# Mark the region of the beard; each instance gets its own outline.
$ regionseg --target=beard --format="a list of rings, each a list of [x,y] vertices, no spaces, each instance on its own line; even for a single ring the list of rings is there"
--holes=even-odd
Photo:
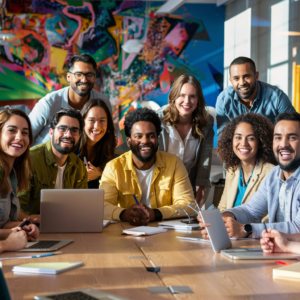
[[[137,147],[133,147],[130,141],[130,148],[132,152],[137,159],[142,162],[150,162],[154,157],[155,156],[158,149],[158,144],[155,149],[152,144],[144,144],[140,145]],[[139,151],[138,148],[145,147],[147,147],[146,146],[151,148],[152,151],[151,152],[149,156],[145,157],[142,156]]]
[[[277,150],[277,157],[275,154],[275,158],[278,164],[283,171],[289,172],[297,169],[300,165],[300,158],[296,157],[288,164],[287,165],[283,165],[279,160],[280,151],[284,150],[288,150],[293,152],[294,154],[294,150],[292,148],[288,147],[284,147]]]
[[[246,93],[241,93],[239,90],[239,88],[237,88],[236,92],[241,99],[249,99],[252,95],[254,92],[256,88],[257,82],[256,84],[256,80],[253,85],[254,86],[250,86],[248,92]],[[248,87],[249,85],[248,86],[244,86],[244,87]]]
[[[80,96],[83,97],[88,95],[93,88],[94,87],[94,83],[89,83],[88,82],[89,86],[87,91],[83,93],[78,90],[78,86],[82,84],[81,82],[78,82],[74,84],[71,84],[71,87],[73,90],[74,91]]]
[[[55,143],[54,138],[54,134],[52,137],[52,146],[60,153],[64,155],[70,154],[74,150],[76,145],[75,144],[74,140],[70,138],[60,138],[58,143]],[[72,143],[72,146],[68,147],[65,148],[60,145],[61,141],[65,141],[64,140]]]

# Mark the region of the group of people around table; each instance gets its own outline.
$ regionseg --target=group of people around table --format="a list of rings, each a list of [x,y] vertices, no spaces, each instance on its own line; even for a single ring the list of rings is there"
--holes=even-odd
[[[214,132],[214,119],[207,109],[200,84],[194,76],[186,74],[176,78],[169,95],[169,103],[156,112],[145,107],[126,114],[124,125],[129,151],[115,158],[115,149],[117,142],[109,99],[103,94],[93,89],[97,65],[93,58],[86,54],[78,54],[69,59],[67,78],[71,86],[48,94],[37,103],[28,117],[22,110],[7,108],[0,112],[0,252],[24,248],[28,240],[35,240],[40,233],[36,224],[40,224],[40,189],[76,189],[99,188],[105,190],[104,207],[104,219],[119,220],[138,226],[165,219],[182,217],[194,212],[187,206],[196,202],[201,206],[205,200],[209,188]],[[278,88],[258,80],[259,76],[253,61],[249,58],[239,57],[233,61],[230,67],[230,80],[232,84],[219,95],[216,105],[218,140],[217,153],[226,168],[225,188],[219,205],[229,236],[261,238],[262,247],[266,252],[281,251],[300,252],[300,210],[299,198],[300,190],[300,115],[294,109],[285,93]],[[31,217],[31,224],[19,228],[20,222]],[[268,220],[270,229],[266,233],[261,220]],[[197,217],[201,227],[210,226]],[[207,235],[204,228],[202,234]]]

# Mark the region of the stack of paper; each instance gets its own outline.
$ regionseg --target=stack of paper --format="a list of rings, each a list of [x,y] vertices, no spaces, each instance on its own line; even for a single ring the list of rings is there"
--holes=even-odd
[[[20,273],[27,273],[48,274],[58,274],[81,266],[84,264],[81,262],[57,262],[55,263],[33,263],[23,264],[19,266],[14,266],[12,270],[13,272]]]
[[[283,277],[292,278],[296,278],[300,279],[300,262],[298,263],[296,263],[285,266],[279,268],[273,269],[273,277]]]
[[[152,235],[165,232],[167,231],[166,229],[162,229],[162,228],[146,226],[139,226],[141,227],[130,228],[132,229],[123,230],[123,234],[125,234],[137,236],[143,236]]]
[[[167,229],[173,229],[181,231],[187,231],[196,230],[200,230],[200,228],[199,224],[189,224],[183,223],[179,220],[172,220],[170,221],[166,221],[158,223],[158,226]]]

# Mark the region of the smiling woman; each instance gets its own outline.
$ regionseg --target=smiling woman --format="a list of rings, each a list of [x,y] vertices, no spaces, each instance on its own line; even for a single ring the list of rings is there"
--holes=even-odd
[[[159,137],[159,150],[174,154],[182,160],[188,172],[191,183],[198,203],[201,204],[205,200],[204,195],[205,189],[210,186],[210,178],[211,160],[214,134],[213,125],[213,118],[206,110],[206,104],[203,95],[201,86],[197,79],[193,76],[188,74],[184,74],[177,78],[173,84],[172,88],[169,95],[169,105],[163,107],[157,112],[162,122],[162,132]],[[196,186],[200,187],[196,195]]]
[[[106,104],[102,99],[91,99],[82,107],[81,113],[85,121],[85,125],[83,133],[79,152],[79,156],[82,160],[87,159],[88,185],[89,188],[99,188],[99,180],[106,164],[114,157],[116,142],[115,130],[112,117]]]
[[[274,126],[268,119],[261,115],[252,113],[247,113],[234,118],[223,130],[218,142],[218,147],[217,152],[219,157],[226,166],[227,171],[224,191],[218,208],[222,211],[237,206],[246,202],[259,187],[262,182],[268,174],[271,169],[277,164],[273,153],[272,146],[273,132]]]

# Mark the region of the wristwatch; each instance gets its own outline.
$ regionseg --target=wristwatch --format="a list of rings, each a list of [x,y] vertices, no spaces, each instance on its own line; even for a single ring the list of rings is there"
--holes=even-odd
[[[248,234],[247,235],[246,237],[248,237],[252,232],[252,225],[250,224],[245,224],[243,227],[244,232]]]

